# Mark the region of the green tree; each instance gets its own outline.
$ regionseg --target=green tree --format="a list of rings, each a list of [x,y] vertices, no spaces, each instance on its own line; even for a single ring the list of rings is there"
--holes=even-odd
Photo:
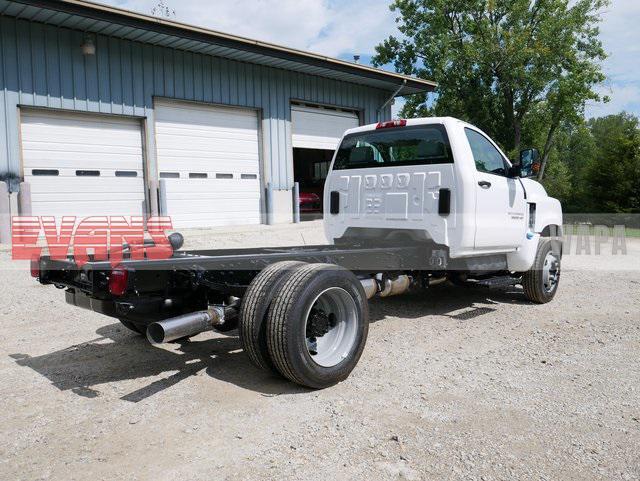
[[[573,194],[572,179],[572,174],[566,163],[557,157],[550,156],[548,164],[547,174],[544,180],[544,185],[549,195],[562,201],[563,205],[567,203]]]
[[[590,199],[586,207],[594,212],[629,213],[640,213],[640,132],[638,119],[632,115],[624,113],[589,120],[588,124],[595,147],[595,154],[585,167],[584,178],[585,198]]]
[[[399,13],[397,21],[402,38],[390,37],[376,47],[377,53],[372,62],[377,65],[393,63],[396,71],[438,81],[436,101],[430,106],[425,95],[414,96],[407,101],[403,111],[404,116],[441,115],[457,116],[477,125],[498,141],[507,152],[514,153],[519,150],[524,139],[541,138],[543,164],[540,174],[542,179],[556,134],[562,123],[582,120],[585,102],[601,100],[594,87],[604,80],[600,64],[606,56],[598,37],[599,12],[609,0],[430,0],[395,0],[390,9]]]
[[[591,131],[586,123],[574,124],[565,122],[560,127],[556,135],[556,139],[549,155],[548,168],[543,182],[548,192],[562,201],[564,212],[585,212],[589,210],[588,206],[591,201],[589,184],[586,178],[586,172],[596,155],[596,145]],[[559,188],[558,184],[566,186],[568,181],[570,188]],[[559,169],[554,165],[558,163],[563,164]]]

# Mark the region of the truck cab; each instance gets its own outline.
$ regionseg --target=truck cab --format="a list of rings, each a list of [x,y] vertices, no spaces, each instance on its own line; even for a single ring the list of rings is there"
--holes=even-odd
[[[478,128],[455,118],[446,117],[389,121],[348,130],[335,154],[325,186],[325,231],[327,238],[337,243],[356,237],[378,239],[387,236],[427,241],[445,247],[451,259],[502,255],[506,259],[508,270],[522,272],[532,268],[540,236],[560,236],[562,223],[562,213],[559,201],[548,196],[541,184],[529,178],[536,172],[536,151],[532,149],[522,152],[519,164],[513,165],[494,141]]]

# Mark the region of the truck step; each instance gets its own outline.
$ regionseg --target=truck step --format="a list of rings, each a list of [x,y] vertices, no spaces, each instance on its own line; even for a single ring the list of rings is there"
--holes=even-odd
[[[520,278],[509,276],[501,276],[499,277],[495,277],[479,280],[474,284],[482,287],[493,288],[511,286],[518,284],[522,281]]]

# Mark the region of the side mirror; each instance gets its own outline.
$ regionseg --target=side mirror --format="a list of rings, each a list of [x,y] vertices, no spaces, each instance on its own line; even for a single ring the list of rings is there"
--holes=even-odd
[[[521,169],[521,164],[519,159],[517,160],[512,161],[512,164],[507,173],[507,177],[512,178],[516,178],[521,177],[522,174]]]
[[[534,148],[526,149],[521,151],[518,165],[519,171],[519,176],[525,178],[535,177],[537,176],[541,166],[540,158],[540,154],[538,150]]]

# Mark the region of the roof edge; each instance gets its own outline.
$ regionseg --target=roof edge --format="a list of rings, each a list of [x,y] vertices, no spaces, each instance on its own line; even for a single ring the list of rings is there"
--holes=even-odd
[[[171,20],[84,0],[13,0],[19,3],[92,18],[99,14],[102,19],[116,23],[123,23],[132,27],[143,28],[202,41],[210,41],[216,39],[216,44],[247,50],[257,53],[327,68],[343,72],[389,82],[399,85],[403,83],[410,89],[424,92],[433,91],[437,86],[436,82],[354,63],[318,54],[267,42],[247,38]]]

